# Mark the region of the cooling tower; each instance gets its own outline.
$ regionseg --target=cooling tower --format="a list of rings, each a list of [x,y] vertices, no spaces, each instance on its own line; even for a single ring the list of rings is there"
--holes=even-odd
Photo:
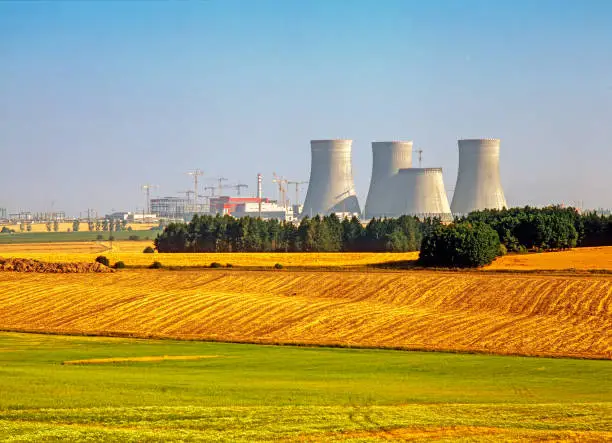
[[[309,184],[302,212],[302,216],[326,215],[336,212],[361,213],[355,190],[352,173],[351,154],[352,140],[311,140],[311,168]]]
[[[397,203],[394,210],[396,216],[403,215],[412,215],[420,218],[433,217],[438,217],[449,222],[452,218],[443,180],[442,168],[411,168],[400,170],[397,177],[397,188],[393,194],[403,197]]]
[[[470,139],[458,141],[459,157],[458,175],[451,207],[453,214],[466,214],[473,211],[488,209],[501,209],[507,206],[500,180],[499,163],[500,139]]]
[[[387,216],[394,216],[394,209],[397,199],[402,198],[393,192],[395,189],[399,189],[395,184],[400,169],[412,167],[412,141],[394,141],[390,142],[373,142],[372,147],[373,161],[371,181],[364,212],[365,218],[379,218]]]

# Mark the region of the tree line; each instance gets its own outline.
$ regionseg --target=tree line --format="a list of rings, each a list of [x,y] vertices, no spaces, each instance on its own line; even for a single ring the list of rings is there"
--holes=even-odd
[[[364,227],[357,217],[341,220],[333,214],[328,216],[302,219],[299,225],[275,220],[264,220],[249,217],[235,218],[227,215],[223,216],[195,215],[189,224],[170,223],[155,240],[156,249],[161,252],[358,252],[362,251],[379,252],[402,252],[419,250],[422,238],[424,224],[415,217],[403,216],[396,219],[373,219]]]
[[[431,224],[425,233],[419,260],[422,265],[429,266],[462,267],[478,267],[491,263],[495,258],[508,252],[521,253],[531,251],[565,250],[578,246],[612,246],[612,216],[599,215],[592,212],[581,214],[574,208],[565,208],[557,206],[543,208],[535,208],[531,207],[478,211],[457,219],[451,225]]]
[[[409,215],[393,219],[372,219],[364,227],[357,217],[341,220],[335,215],[302,219],[299,224],[246,217],[237,219],[230,216],[195,215],[190,223],[170,223],[155,240],[156,249],[161,252],[395,252],[420,251],[420,263],[425,266],[471,267],[485,265],[507,252],[520,252],[569,249],[578,246],[612,246],[612,217],[589,213],[581,214],[574,208],[552,206],[544,208],[531,207],[477,211],[446,225],[437,219],[420,220]]]

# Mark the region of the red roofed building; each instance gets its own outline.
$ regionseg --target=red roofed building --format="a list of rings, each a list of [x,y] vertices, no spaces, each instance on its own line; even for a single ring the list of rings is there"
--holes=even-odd
[[[246,203],[259,203],[259,197],[237,197],[221,196],[219,197],[210,197],[210,212],[214,214],[231,215],[235,211],[237,206]],[[262,203],[270,203],[270,200],[267,198],[261,198]]]

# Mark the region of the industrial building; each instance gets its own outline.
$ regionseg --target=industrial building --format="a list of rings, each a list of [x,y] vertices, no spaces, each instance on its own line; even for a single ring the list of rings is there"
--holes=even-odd
[[[326,215],[338,212],[356,214],[361,212],[357,198],[352,173],[351,153],[352,147],[352,140],[335,139],[337,140],[311,140],[311,167],[309,184],[302,211],[302,216]]]
[[[262,219],[270,219],[274,218],[285,221],[294,221],[294,212],[293,208],[280,205],[276,202],[272,201],[267,198],[262,198],[260,203],[260,199],[256,197],[238,197],[220,196],[220,197],[210,197],[210,206],[212,214],[230,215],[237,218],[249,216],[255,218],[261,216]]]
[[[232,215],[236,210],[237,206],[247,203],[253,203],[258,206],[259,202],[259,198],[255,197],[241,197],[220,196],[216,197],[210,197],[209,202],[211,214]],[[266,198],[262,199],[262,204],[271,202]]]
[[[391,141],[389,142],[372,142],[372,153],[373,159],[371,181],[364,211],[364,218],[377,218],[395,216],[398,208],[397,201],[403,191],[398,181],[398,174],[401,169],[412,168],[412,153],[413,141]]]
[[[232,216],[237,218],[246,217],[257,217],[261,216],[262,220],[277,219],[282,221],[293,222],[295,219],[293,208],[284,207],[274,202],[267,201],[261,203],[261,209],[258,202],[248,202],[237,204],[231,214]]]
[[[150,204],[151,212],[160,218],[177,219],[184,219],[188,211],[189,203],[187,199],[178,197],[165,197],[161,198],[154,198],[150,200]]]
[[[499,167],[500,149],[500,139],[465,139],[458,141],[459,156],[458,173],[451,209],[453,214],[466,214],[473,211],[488,209],[501,209],[507,206],[501,183]]]

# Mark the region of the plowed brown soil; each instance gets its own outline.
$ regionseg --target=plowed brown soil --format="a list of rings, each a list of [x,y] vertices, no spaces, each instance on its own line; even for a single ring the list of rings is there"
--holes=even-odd
[[[109,273],[115,271],[97,262],[91,263],[49,263],[31,259],[11,258],[7,259],[0,257],[0,271],[6,271],[32,273]]]

